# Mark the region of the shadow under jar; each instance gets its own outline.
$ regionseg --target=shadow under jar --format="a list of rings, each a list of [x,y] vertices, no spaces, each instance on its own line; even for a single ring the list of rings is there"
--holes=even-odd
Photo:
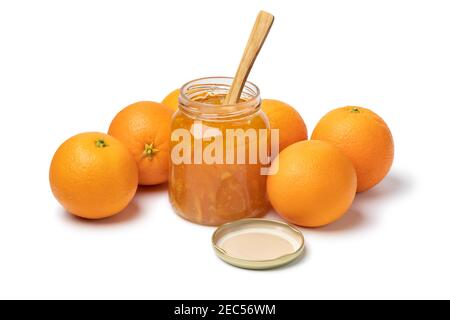
[[[244,218],[259,217],[266,213],[269,207],[266,191],[266,178],[261,169],[268,168],[270,129],[268,119],[261,109],[259,89],[251,82],[246,83],[240,99],[236,105],[221,105],[234,79],[225,77],[212,77],[194,80],[184,85],[180,90],[179,107],[172,120],[171,131],[171,158],[169,178],[169,196],[173,207],[180,216],[195,223],[207,225],[217,225]]]

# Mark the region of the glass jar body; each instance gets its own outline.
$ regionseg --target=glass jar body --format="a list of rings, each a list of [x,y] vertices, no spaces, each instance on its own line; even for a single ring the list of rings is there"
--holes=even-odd
[[[205,84],[205,79],[199,79],[203,89],[191,93],[189,83],[182,88],[180,100],[180,108],[172,119],[171,160],[169,178],[169,194],[172,205],[179,215],[193,222],[206,225],[217,225],[243,218],[258,217],[267,212],[269,206],[266,194],[266,177],[261,170],[269,165],[263,158],[268,155],[268,139],[269,123],[267,118],[260,108],[259,90],[255,90],[245,96],[245,88],[243,94],[245,100],[233,106],[220,106],[220,102],[225,95],[230,82],[230,78],[213,78],[214,82]],[[184,136],[184,142],[190,144],[190,149],[186,148],[181,151],[178,132],[190,132]],[[244,162],[238,155],[244,150]],[[256,144],[258,154],[255,161],[254,153]],[[182,157],[185,161],[181,161],[175,157]]]

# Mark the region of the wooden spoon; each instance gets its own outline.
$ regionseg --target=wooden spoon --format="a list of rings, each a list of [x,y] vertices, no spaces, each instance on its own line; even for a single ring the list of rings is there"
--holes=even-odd
[[[233,81],[228,93],[224,100],[224,105],[236,104],[239,99],[246,81],[257,56],[261,49],[273,23],[274,19],[273,15],[264,11],[260,11],[257,17],[245,49]]]

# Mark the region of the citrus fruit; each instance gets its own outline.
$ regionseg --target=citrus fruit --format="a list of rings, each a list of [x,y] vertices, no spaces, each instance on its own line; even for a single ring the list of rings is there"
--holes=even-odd
[[[262,102],[262,109],[269,119],[271,129],[279,129],[280,151],[293,143],[307,139],[307,128],[300,114],[291,106],[281,101],[270,99],[264,99]]]
[[[115,138],[102,133],[91,132],[76,135],[65,141],[55,153],[51,163],[49,176],[51,189],[55,197],[68,212],[80,217],[92,219],[97,219],[111,216],[123,210],[129,203],[135,194],[138,183],[138,170],[134,160],[125,146]]]
[[[167,106],[173,110],[176,111],[178,110],[178,99],[180,92],[180,91],[178,88],[170,93],[163,99],[162,104],[166,105]]]
[[[139,171],[139,184],[144,185],[153,185],[162,183],[168,180],[169,158],[170,130],[171,119],[173,112],[169,107],[157,102],[142,101],[133,104],[120,111],[111,122],[108,133],[122,142],[130,151],[138,165]]]
[[[355,170],[351,162],[338,148],[327,142],[311,140],[294,143],[282,151],[278,156],[278,172],[268,176],[267,189],[269,199],[274,209],[284,218],[290,222],[305,227],[319,227],[333,222],[342,216],[351,205],[355,196],[357,183]],[[271,166],[277,166],[275,161]]]
[[[386,176],[390,169],[393,161],[394,153],[394,145],[392,136],[390,131],[383,119],[369,109],[358,107],[349,106],[340,108],[331,111],[322,118],[316,126],[312,134],[312,139],[325,140],[330,142],[340,148],[347,157],[352,161],[357,173],[358,183],[357,191],[361,192],[369,189],[377,184]]]

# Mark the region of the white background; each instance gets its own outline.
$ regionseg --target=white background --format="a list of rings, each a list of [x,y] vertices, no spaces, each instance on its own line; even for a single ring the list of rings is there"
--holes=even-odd
[[[449,298],[450,272],[449,148],[450,84],[450,9],[448,1],[321,1],[47,1],[16,1],[1,1],[0,10],[0,298],[276,298]],[[276,17],[275,24],[249,78],[261,88],[263,98],[281,99],[296,107],[306,121],[310,133],[321,116],[331,109],[346,105],[361,105],[372,109],[384,118],[392,130],[396,148],[394,165],[388,177],[373,190],[358,195],[352,208],[342,220],[322,229],[303,229],[307,243],[306,255],[294,264],[272,271],[248,271],[231,267],[215,257],[209,241],[214,228],[198,226],[187,222],[175,215],[168,203],[166,186],[141,189],[129,209],[116,217],[96,222],[83,221],[66,214],[50,193],[48,170],[53,153],[64,140],[77,133],[87,131],[105,131],[116,112],[130,103],[141,100],[161,100],[167,93],[189,80],[202,76],[233,75],[259,8],[271,11]]]

